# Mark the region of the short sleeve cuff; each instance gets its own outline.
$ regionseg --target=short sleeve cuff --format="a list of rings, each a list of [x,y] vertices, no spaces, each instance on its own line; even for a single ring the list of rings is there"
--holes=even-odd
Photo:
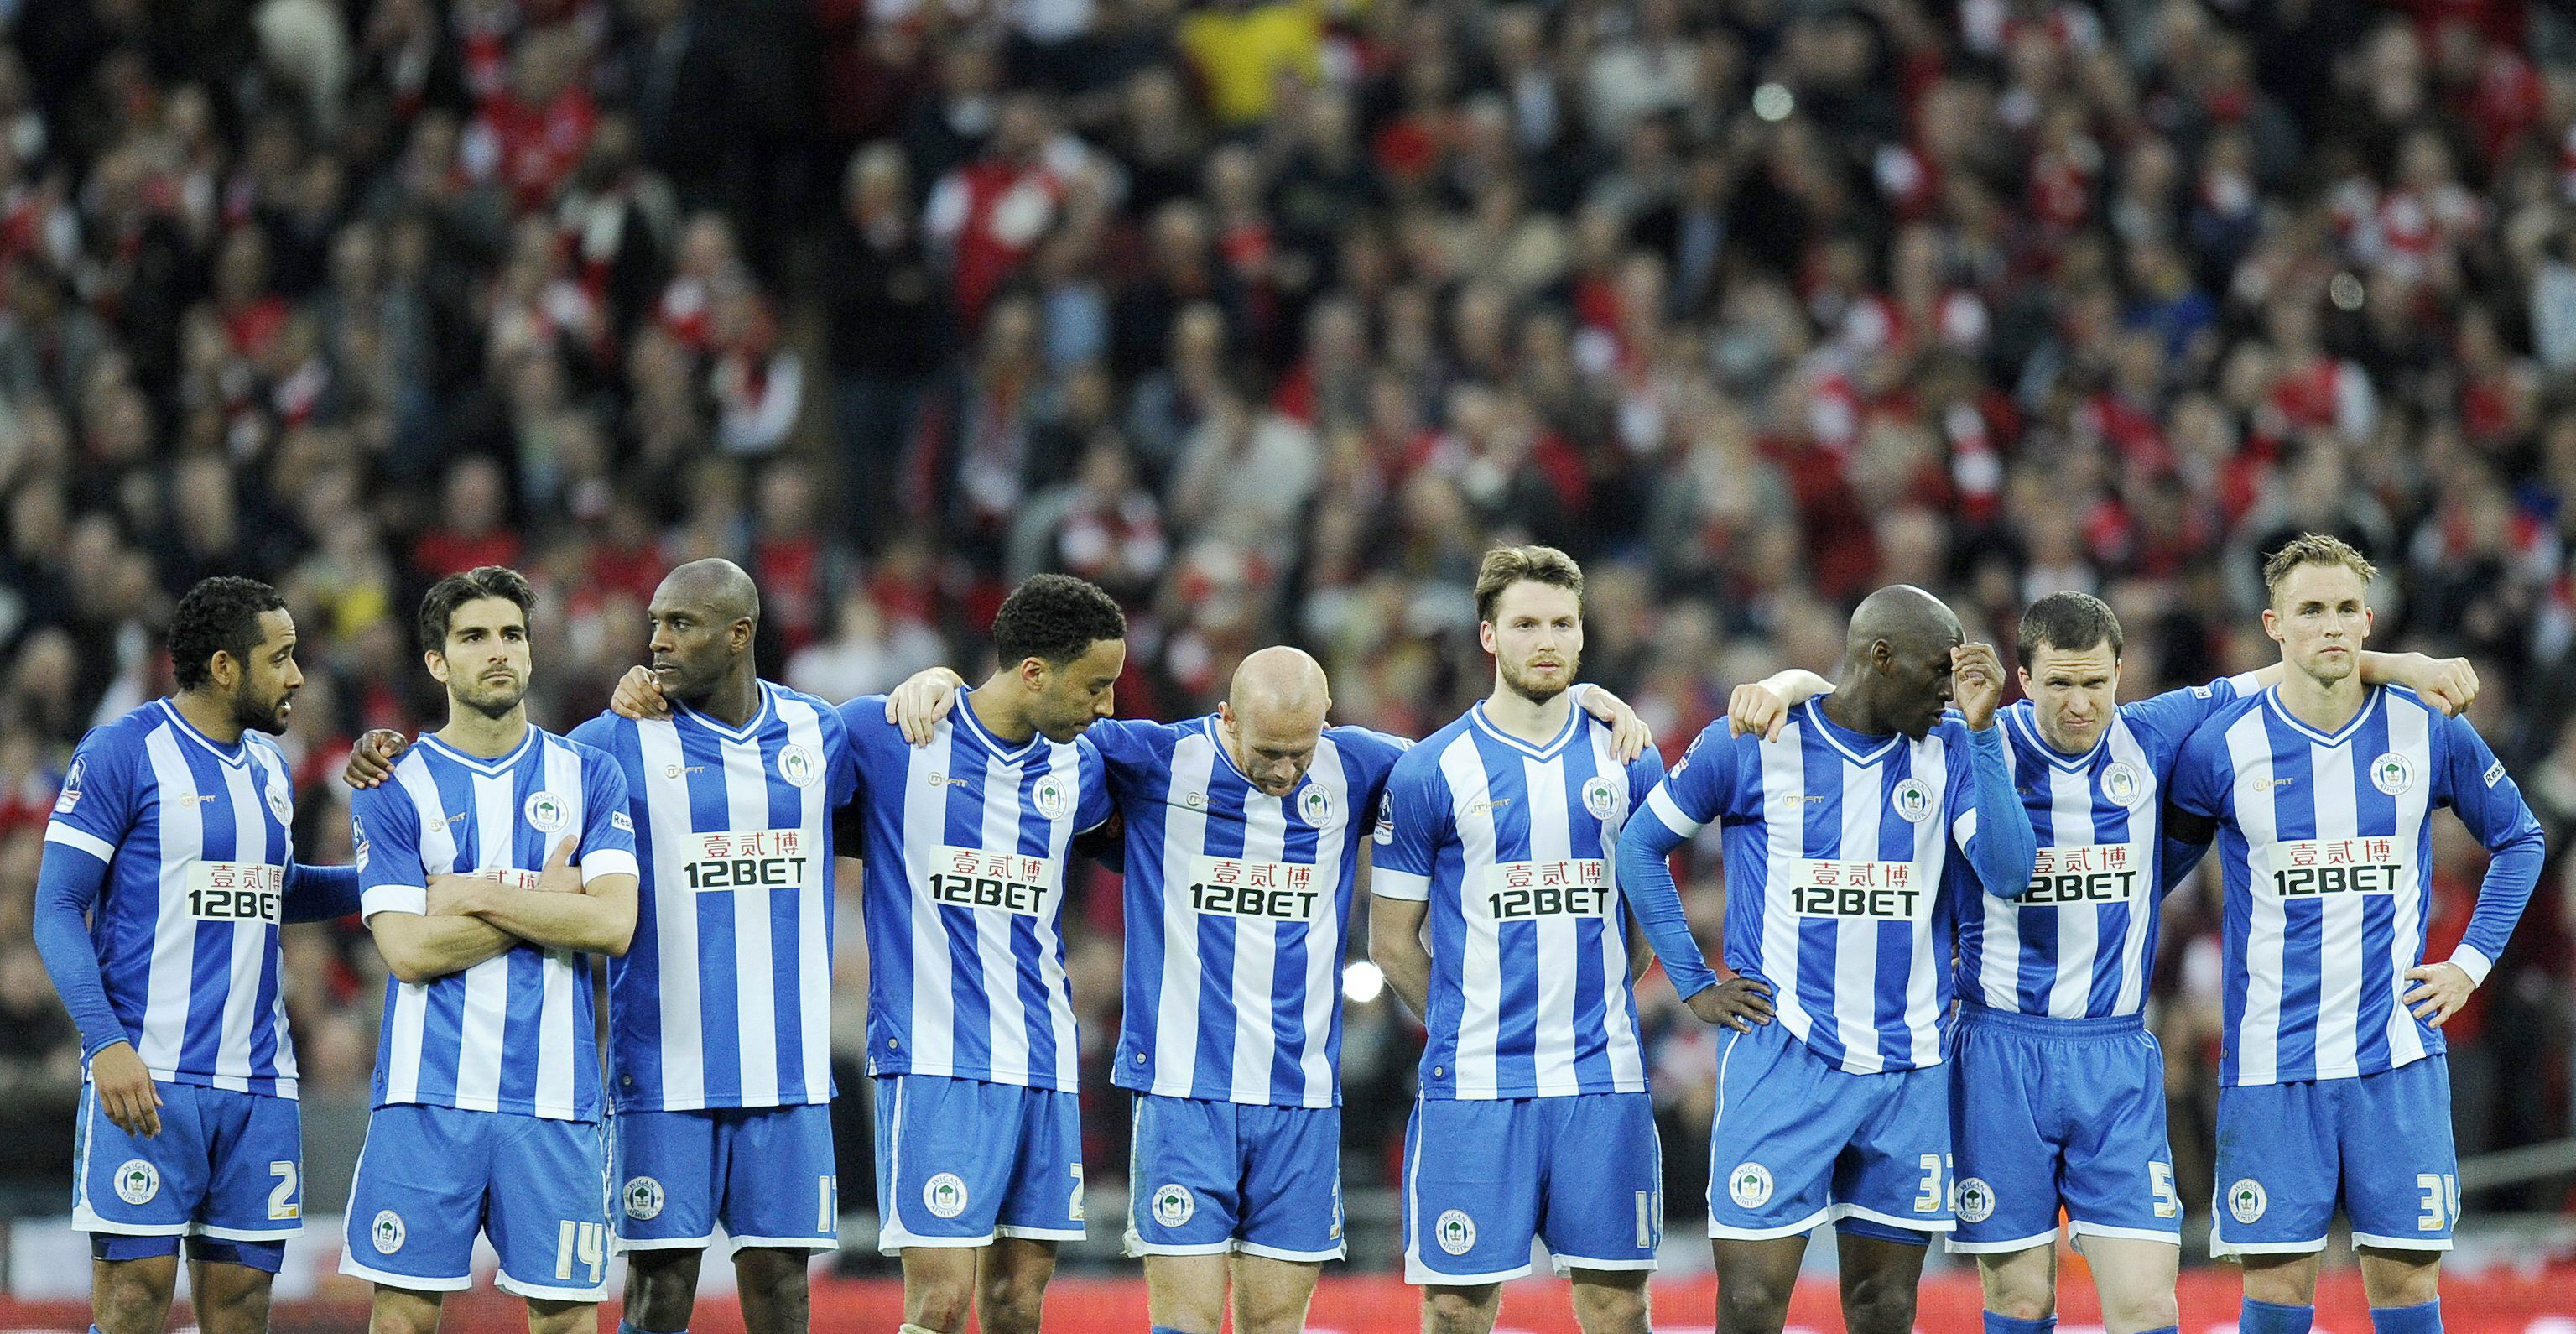
[[[2258,693],[2263,689],[2258,673],[2246,671],[2223,679],[2232,687],[2239,697],[2251,696]]]
[[[401,912],[426,916],[426,886],[384,884],[364,889],[361,895],[361,918],[367,918],[381,912]]]
[[[1952,823],[1952,831],[1954,840],[1958,846],[1965,848],[1973,841],[1977,826],[1977,811],[1972,807],[1960,814]]]
[[[48,822],[44,841],[86,852],[104,863],[113,862],[115,849],[108,841],[57,819]]]
[[[2493,961],[2479,951],[2463,943],[2455,949],[2448,962],[2458,967],[2469,976],[2473,986],[2483,985],[2493,966]]]
[[[604,849],[582,856],[579,865],[584,887],[607,875],[639,875],[638,862],[632,853],[623,849]]]
[[[1703,826],[1703,822],[1691,818],[1682,811],[1673,799],[1667,786],[1661,783],[1649,792],[1645,805],[1646,810],[1675,835],[1687,839],[1697,834]]]
[[[1429,876],[1377,867],[1372,869],[1371,892],[1376,896],[1407,901],[1426,902],[1429,897]]]

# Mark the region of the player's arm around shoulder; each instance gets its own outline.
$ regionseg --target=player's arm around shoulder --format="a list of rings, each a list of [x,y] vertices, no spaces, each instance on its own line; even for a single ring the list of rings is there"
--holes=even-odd
[[[1431,747],[1409,750],[1392,767],[1380,805],[1370,851],[1370,956],[1397,994],[1419,1017],[1428,1018],[1427,1000],[1434,964],[1422,931],[1429,914],[1433,871],[1440,841],[1453,835],[1454,822],[1447,784]]]
[[[1965,803],[1954,785],[1950,815],[1953,840],[1966,854],[1985,892],[2008,900],[2026,892],[2036,865],[2037,841],[2028,813],[2014,786],[2000,711],[2005,675],[1992,646],[1976,642],[1954,650],[1954,697],[1958,706],[1957,726],[1965,731]]]

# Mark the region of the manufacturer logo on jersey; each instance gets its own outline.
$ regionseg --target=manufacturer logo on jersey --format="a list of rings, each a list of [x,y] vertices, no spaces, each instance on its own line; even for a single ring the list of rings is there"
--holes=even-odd
[[[63,780],[63,784],[53,809],[55,814],[67,814],[72,812],[81,798],[86,764],[86,757],[75,758]]]
[[[664,1188],[656,1179],[649,1176],[636,1176],[627,1181],[623,1189],[623,1210],[629,1218],[641,1221],[656,1218],[664,1207],[666,1198]]]
[[[2235,1182],[2228,1190],[2227,1201],[2230,1213],[2240,1224],[2252,1224],[2261,1218],[2268,1205],[2268,1197],[2259,1182],[2250,1177]]]
[[[1203,792],[1192,791],[1184,795],[1182,803],[1186,808],[1195,811],[1206,809],[1206,797]]]
[[[1040,778],[1034,790],[1033,802],[1040,815],[1050,821],[1063,819],[1072,810],[1069,794],[1060,777],[1050,774]]]
[[[1928,786],[1919,779],[1909,777],[1899,782],[1892,793],[1891,803],[1898,816],[1910,823],[1920,823],[1929,817],[1931,810],[1931,795]]]
[[[676,779],[686,775],[693,775],[705,772],[706,766],[702,765],[686,765],[673,764],[665,767],[665,779]]]
[[[1466,807],[1463,813],[1464,818],[1472,818],[1490,811],[1498,814],[1511,804],[1512,799],[1506,798],[1494,800],[1481,800]]]
[[[524,815],[531,826],[541,832],[550,834],[563,830],[568,820],[568,812],[563,802],[550,792],[540,790],[529,797],[524,806]]]
[[[286,791],[281,786],[271,785],[266,789],[266,803],[274,816],[283,824],[293,824],[293,819],[291,802]]]
[[[1441,1214],[1435,1223],[1435,1237],[1442,1250],[1451,1255],[1463,1255],[1474,1246],[1477,1230],[1473,1219],[1462,1210],[1450,1209]]]
[[[2399,795],[2411,789],[2415,778],[2413,764],[2404,756],[2394,751],[2384,753],[2372,762],[2370,773],[2373,785],[2385,795]]]
[[[1333,803],[1330,793],[1323,788],[1309,785],[1298,797],[1299,816],[1310,827],[1322,827],[1333,818]]]
[[[2485,786],[2491,789],[2505,777],[2506,771],[2502,762],[2498,759],[2483,773],[2482,780]]]
[[[942,1172],[931,1177],[924,1185],[922,1195],[924,1206],[935,1216],[945,1219],[957,1217],[966,1209],[968,1201],[968,1190],[962,1179],[954,1173]]]
[[[140,1159],[129,1159],[118,1168],[114,1187],[119,1198],[131,1206],[145,1204],[156,1196],[160,1185],[160,1179],[156,1168],[150,1163]]]
[[[1775,1187],[1774,1179],[1768,1168],[1759,1163],[1749,1161],[1737,1165],[1729,1175],[1728,1182],[1729,1196],[1740,1209],[1758,1209],[1771,1200]]]
[[[1152,1217],[1164,1228],[1177,1228],[1188,1222],[1195,1212],[1194,1194],[1179,1184],[1168,1183],[1154,1189],[1151,1199]]]
[[[2244,785],[2249,792],[2260,796],[2291,785],[2297,780],[2293,777],[2266,778],[2250,775],[2244,781]]]
[[[1990,1186],[1983,1179],[1971,1177],[1958,1182],[1957,1189],[1956,1212],[1960,1221],[1971,1224],[1982,1223],[1992,1215],[1995,1201]]]
[[[388,1208],[376,1215],[371,1228],[372,1244],[378,1253],[389,1255],[395,1253],[403,1246],[406,1236],[405,1224],[399,1214]]]
[[[795,788],[809,787],[820,775],[819,765],[813,752],[800,744],[792,743],[784,747],[779,754],[777,764],[780,777]]]
[[[2202,684],[2190,687],[2191,692],[2195,698],[2204,700],[2213,697],[2214,691],[2208,684]]]
[[[2133,808],[2144,793],[2144,784],[2137,769],[2127,761],[2115,761],[2103,770],[2100,780],[2102,794],[2111,801],[2125,808]]]
[[[610,815],[610,822],[613,829],[631,834],[633,830],[633,824],[631,819],[624,811],[612,811]]]
[[[1616,791],[1606,779],[1596,775],[1585,782],[1583,794],[1584,806],[1594,817],[1605,821],[1611,818],[1616,808]]]

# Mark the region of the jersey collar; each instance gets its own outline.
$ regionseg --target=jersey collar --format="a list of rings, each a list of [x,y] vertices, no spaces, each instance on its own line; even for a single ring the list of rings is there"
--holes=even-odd
[[[769,720],[772,709],[772,696],[770,684],[763,680],[755,682],[760,702],[753,716],[739,729],[729,726],[713,716],[677,701],[672,702],[675,716],[686,716],[695,724],[735,742],[747,743],[753,740]]]
[[[168,719],[180,735],[193,742],[221,762],[236,767],[247,766],[250,746],[247,733],[229,749],[217,743],[188,721],[172,700],[165,697],[157,701]]]
[[[538,742],[542,729],[530,722],[519,746],[503,756],[493,759],[486,759],[466,753],[431,734],[422,735],[417,744],[435,750],[448,759],[474,772],[493,777],[503,776],[516,767]]]
[[[1490,720],[1484,708],[1484,701],[1480,700],[1468,711],[1471,725],[1498,742],[1539,760],[1552,759],[1581,733],[1588,716],[1581,707],[1570,707],[1568,719],[1556,736],[1543,745],[1534,745],[1508,733]]]
[[[1823,695],[1811,697],[1801,706],[1817,734],[1831,747],[1852,764],[1865,767],[1876,764],[1895,752],[1907,739],[1900,733],[1889,736],[1877,745],[1865,751],[1855,747],[1849,739],[1860,739],[1868,735],[1843,728],[1826,717],[1822,707]]]
[[[1043,733],[1034,733],[1029,741],[1016,747],[1003,743],[982,724],[969,706],[973,687],[961,686],[956,692],[954,706],[948,715],[952,724],[1006,764],[1018,765],[1040,753],[1040,748],[1050,744]]]
[[[2383,687],[2371,686],[2362,706],[2342,728],[2331,734],[2323,732],[2297,718],[2279,698],[2279,684],[2265,688],[2261,695],[2264,705],[2279,722],[2316,744],[2333,747],[2348,743],[2379,709],[2386,692]]]

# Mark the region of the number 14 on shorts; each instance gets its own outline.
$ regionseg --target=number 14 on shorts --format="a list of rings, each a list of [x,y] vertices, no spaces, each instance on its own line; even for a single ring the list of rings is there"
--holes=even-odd
[[[587,1285],[595,1286],[603,1281],[607,1224],[599,1222],[567,1220],[560,1221],[555,1276],[559,1281],[572,1282],[577,1264],[587,1267]]]

